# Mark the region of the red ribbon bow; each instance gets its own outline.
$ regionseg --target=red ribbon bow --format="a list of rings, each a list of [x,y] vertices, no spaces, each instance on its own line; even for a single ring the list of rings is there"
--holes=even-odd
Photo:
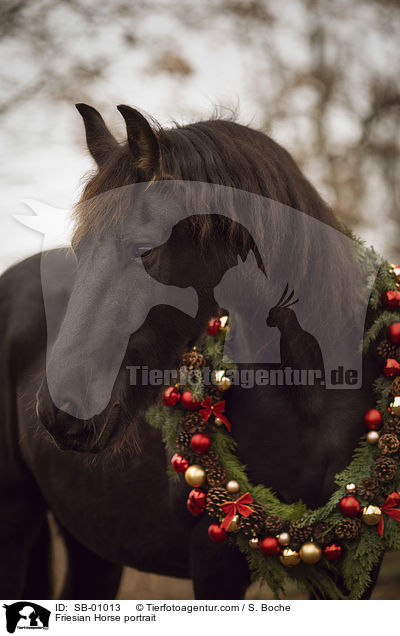
[[[211,399],[208,395],[201,404],[202,408],[201,413],[205,422],[207,422],[212,413],[216,417],[220,418],[226,427],[229,432],[231,431],[231,425],[227,418],[223,414],[225,407],[225,401],[220,401],[212,405]]]
[[[382,513],[385,513],[390,517],[400,522],[400,509],[395,507],[400,505],[400,498],[398,492],[392,492],[387,498],[385,502],[381,508]],[[377,529],[378,534],[381,536],[383,535],[384,525],[384,519],[383,514],[382,515],[378,524]]]
[[[221,506],[226,516],[221,525],[222,528],[227,531],[232,520],[236,514],[240,514],[247,518],[252,514],[254,510],[248,504],[253,503],[253,499],[249,492],[247,492],[240,497],[234,501],[228,501],[221,504]]]

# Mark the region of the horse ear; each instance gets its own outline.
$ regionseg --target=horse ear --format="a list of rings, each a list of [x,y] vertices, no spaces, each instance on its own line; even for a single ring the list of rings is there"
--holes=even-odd
[[[98,111],[92,107],[82,103],[75,105],[83,119],[85,127],[87,144],[89,151],[99,167],[104,164],[112,150],[118,147],[118,143],[108,129],[102,117]]]
[[[122,115],[126,123],[128,141],[131,152],[138,166],[146,170],[153,175],[160,168],[161,156],[159,143],[156,134],[145,117],[138,111],[126,105],[120,105],[116,107]]]
[[[248,252],[246,259],[246,264],[258,266],[254,251],[251,248]]]

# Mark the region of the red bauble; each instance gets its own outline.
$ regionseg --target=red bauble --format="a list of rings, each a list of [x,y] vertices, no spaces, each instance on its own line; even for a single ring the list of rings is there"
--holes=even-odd
[[[203,511],[196,508],[189,499],[188,499],[186,503],[187,509],[193,516],[198,516],[203,513]]]
[[[360,511],[360,505],[357,499],[354,496],[350,495],[342,498],[339,503],[339,508],[342,514],[349,517],[353,517],[357,516]]]
[[[394,503],[394,507],[397,508],[400,506],[400,493],[398,492],[394,492],[392,493],[391,494],[391,498]]]
[[[376,409],[370,409],[365,413],[364,418],[364,422],[367,429],[372,430],[377,430],[381,427],[383,422],[381,413]]]
[[[205,511],[206,505],[206,492],[199,488],[195,488],[190,491],[189,496],[187,502],[187,507],[190,512],[194,515],[199,515]]]
[[[208,335],[213,336],[217,335],[221,329],[221,324],[219,319],[218,318],[214,318],[209,321],[208,325],[207,330]]]
[[[329,561],[334,561],[338,560],[341,556],[342,550],[341,546],[335,544],[331,544],[331,545],[326,546],[324,550],[324,554],[325,558]]]
[[[177,454],[174,454],[171,460],[171,464],[174,470],[178,473],[185,473],[189,466],[189,463],[187,459]]]
[[[178,403],[181,398],[181,394],[180,393],[175,387],[171,386],[166,389],[165,389],[163,397],[163,404],[170,407],[174,406]]]
[[[226,540],[227,534],[227,532],[217,524],[216,523],[209,525],[208,532],[209,538],[213,541],[217,543],[221,543]]]
[[[196,453],[201,454],[205,453],[209,450],[211,446],[211,442],[210,438],[206,435],[202,433],[198,433],[192,436],[190,444],[192,450]]]
[[[276,538],[272,537],[266,537],[259,543],[259,547],[262,553],[267,556],[273,556],[279,554],[281,547]]]
[[[390,378],[397,377],[400,373],[400,363],[396,360],[393,358],[387,358],[384,364],[383,371],[383,372],[386,377],[392,377]]]
[[[385,306],[387,308],[394,309],[399,308],[400,304],[400,292],[398,291],[387,291],[382,294],[382,302]]]
[[[186,391],[182,394],[181,398],[181,402],[182,406],[188,410],[194,411],[199,409],[201,404],[200,400],[195,399],[193,395],[190,391]]]
[[[387,338],[393,343],[396,344],[400,343],[400,322],[395,322],[397,323],[393,323],[387,328],[386,333]]]

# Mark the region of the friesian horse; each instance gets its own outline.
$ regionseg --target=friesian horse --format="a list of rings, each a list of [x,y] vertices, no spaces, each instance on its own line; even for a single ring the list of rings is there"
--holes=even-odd
[[[50,548],[47,512],[51,510],[64,537],[68,555],[68,569],[62,599],[105,599],[116,597],[123,565],[154,573],[193,579],[195,598],[230,599],[243,597],[250,581],[246,558],[230,544],[217,545],[208,540],[206,518],[193,518],[186,509],[188,484],[170,480],[167,471],[169,460],[158,432],[147,425],[143,413],[159,398],[160,387],[130,384],[128,366],[137,364],[156,369],[174,369],[183,353],[195,344],[218,309],[214,291],[225,274],[253,250],[261,272],[262,264],[249,232],[239,223],[219,216],[217,209],[176,222],[167,240],[153,247],[146,236],[146,207],[142,226],[131,224],[129,234],[116,243],[114,239],[129,220],[129,206],[122,195],[117,205],[107,195],[142,182],[149,193],[157,182],[215,184],[281,203],[346,236],[347,232],[302,173],[289,153],[265,134],[229,120],[216,119],[165,129],[150,124],[138,111],[126,106],[119,107],[127,126],[127,142],[118,143],[95,108],[78,103],[85,126],[88,148],[98,167],[87,182],[75,213],[73,250],[50,252],[54,285],[46,290],[61,326],[48,361],[56,387],[49,391],[50,378],[46,376],[47,328],[41,265],[48,255],[34,255],[6,271],[0,279],[1,345],[0,491],[1,495],[0,547],[1,598],[51,598]],[[333,476],[346,466],[363,431],[362,414],[374,405],[371,380],[378,374],[376,363],[367,356],[363,362],[363,384],[355,390],[303,390],[299,387],[257,386],[250,389],[233,386],[226,392],[227,410],[239,455],[253,483],[261,483],[273,489],[287,504],[300,498],[311,508],[325,503],[334,488]],[[119,337],[115,326],[125,323],[124,302],[139,302],[141,289],[129,284],[130,264],[140,262],[158,284],[195,290],[196,304],[189,313],[162,301],[149,309],[142,325],[126,335],[125,350],[105,405],[90,400],[90,413],[80,413],[66,387],[73,386],[91,395],[91,377],[95,384],[98,367],[110,368],[117,363],[105,346]],[[287,254],[290,229],[284,216],[271,225],[259,216],[259,230],[271,253]],[[331,302],[348,316],[349,263],[344,253],[335,258],[335,290]],[[294,367],[309,369],[300,339],[296,342]],[[304,229],[304,269],[313,240]],[[66,262],[76,266],[76,278],[70,280],[62,274]],[[110,245],[106,261],[97,258],[105,243]],[[98,314],[107,330],[96,330]],[[327,300],[321,283],[321,306]],[[263,325],[272,305],[264,308]],[[110,276],[114,265],[121,277]],[[100,381],[96,394],[104,395]]]

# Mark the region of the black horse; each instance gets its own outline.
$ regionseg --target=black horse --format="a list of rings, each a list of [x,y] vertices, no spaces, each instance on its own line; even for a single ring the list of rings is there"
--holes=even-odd
[[[253,250],[262,268],[255,244],[244,226],[211,210],[209,215],[195,214],[176,223],[171,233],[154,247],[141,227],[135,226],[121,239],[120,234],[129,219],[129,207],[123,199],[110,201],[107,194],[140,182],[147,184],[191,181],[217,184],[273,200],[300,211],[339,233],[346,232],[298,168],[289,154],[264,134],[230,121],[213,120],[167,130],[153,129],[142,115],[127,106],[118,107],[127,123],[128,144],[117,143],[97,111],[83,104],[77,106],[84,119],[89,150],[97,164],[97,173],[89,179],[77,209],[72,251],[50,252],[54,285],[47,291],[60,329],[48,354],[46,378],[47,324],[43,297],[41,265],[47,256],[36,255],[9,269],[0,279],[1,345],[0,491],[1,497],[0,544],[1,598],[51,598],[47,510],[51,510],[64,536],[68,554],[68,572],[62,598],[114,598],[124,564],[148,572],[193,579],[196,598],[242,598],[250,581],[246,558],[229,544],[216,545],[207,538],[207,518],[193,518],[186,509],[188,485],[170,480],[166,471],[169,459],[157,431],[146,425],[144,411],[159,398],[160,387],[130,384],[127,366],[143,364],[156,369],[174,369],[184,352],[195,344],[218,309],[213,292],[225,273]],[[227,416],[251,481],[271,487],[285,503],[303,499],[311,508],[325,503],[334,488],[333,476],[347,465],[363,431],[362,414],[374,405],[371,380],[379,374],[374,361],[366,357],[363,363],[363,386],[359,390],[326,390],[308,403],[292,387],[232,387],[226,392]],[[190,312],[162,302],[150,308],[142,325],[123,335],[115,360],[104,351],[108,341],[120,337],[114,326],[127,320],[126,303],[142,303],[138,283],[130,286],[130,280],[139,265],[160,285],[193,288],[198,299]],[[343,297],[348,286],[349,258],[340,253],[335,260],[335,297],[330,300],[347,315],[350,310]],[[259,216],[259,231],[275,256],[292,230],[282,219],[270,226]],[[88,412],[80,412],[68,387],[88,392]],[[107,398],[105,405],[93,399],[90,380],[102,368],[96,394]],[[73,277],[60,276],[68,263],[77,271]],[[305,255],[313,240],[304,229]],[[107,376],[107,370],[117,367],[115,378]],[[98,332],[96,319],[100,314],[103,330]],[[263,306],[263,324],[269,307]],[[301,346],[295,356],[301,361]]]

